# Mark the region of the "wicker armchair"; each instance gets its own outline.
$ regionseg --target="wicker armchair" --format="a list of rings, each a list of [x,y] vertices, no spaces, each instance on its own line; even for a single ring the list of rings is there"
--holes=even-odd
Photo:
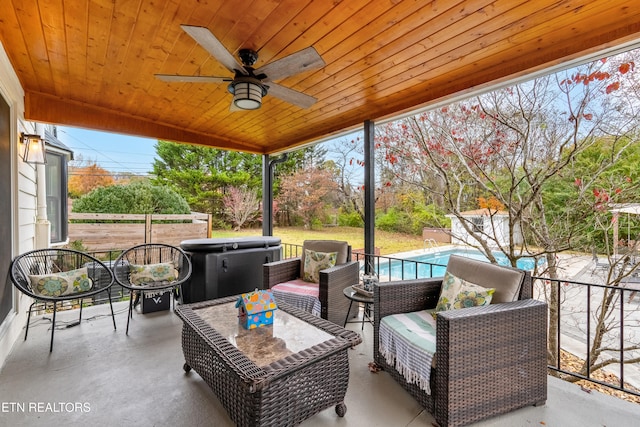
[[[52,319],[50,347],[50,353],[53,348],[54,333],[56,329],[56,314],[59,306],[77,299],[79,307],[79,321],[66,326],[72,326],[79,325],[82,318],[83,301],[104,291],[108,296],[114,328],[115,331],[116,326],[110,292],[114,279],[113,273],[103,262],[85,253],[67,249],[41,249],[27,252],[18,256],[11,262],[10,275],[13,285],[23,293],[33,298],[34,302],[30,305],[25,330],[25,341],[28,334],[31,313],[35,304],[44,304],[46,309],[51,308],[53,312]]]
[[[339,325],[343,325],[349,306],[350,301],[345,297],[343,292],[344,288],[358,283],[359,273],[359,263],[351,260],[351,247],[347,242],[328,240],[305,240],[303,244],[302,256],[264,264],[263,268],[264,276],[263,285],[264,289],[270,289],[279,284],[288,283],[293,285],[302,284],[300,279],[304,274],[305,249],[320,252],[338,252],[336,266],[319,271],[318,296],[320,307],[320,317]],[[281,299],[288,303],[306,311],[312,312],[311,305],[307,300],[301,300],[295,292],[285,292],[281,290],[273,291],[277,299]],[[349,313],[349,317],[355,317],[358,312],[358,307],[354,305]],[[307,288],[310,283],[306,283]]]
[[[115,262],[113,267],[116,282],[130,291],[129,307],[126,331],[127,335],[134,305],[134,297],[140,297],[142,293],[156,294],[171,290],[179,293],[181,285],[190,278],[192,270],[192,264],[186,253],[179,248],[164,244],[141,244],[128,249],[121,254]]]
[[[374,286],[374,357],[376,364],[386,371],[412,395],[420,404],[433,414],[440,426],[457,426],[471,423],[525,406],[545,404],[547,393],[546,358],[547,304],[532,299],[532,280],[528,272],[452,255],[447,268],[452,274],[481,286],[496,288],[491,305],[438,312],[436,320],[436,342],[430,378],[430,395],[416,384],[407,382],[404,376],[388,363],[380,351],[380,323],[382,318],[391,314],[415,312],[435,308],[439,298],[443,278],[435,278],[381,283]],[[509,292],[499,291],[502,282],[513,279],[513,272],[521,272],[515,287]]]

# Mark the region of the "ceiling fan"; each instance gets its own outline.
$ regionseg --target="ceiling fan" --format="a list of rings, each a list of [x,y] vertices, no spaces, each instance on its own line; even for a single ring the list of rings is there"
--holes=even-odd
[[[242,63],[241,65],[234,57],[207,28],[197,26],[181,25],[181,28],[223,65],[229,70],[234,73],[234,77],[194,76],[155,74],[157,78],[164,81],[173,82],[229,83],[227,87],[229,92],[234,95],[230,110],[251,110],[260,108],[262,101],[262,97],[268,93],[280,99],[302,108],[308,108],[316,102],[316,98],[295,90],[277,84],[272,81],[277,80],[306,71],[323,67],[325,63],[318,53],[313,47],[309,47],[256,69],[252,68],[258,58],[258,53],[250,49],[240,49],[238,55]]]

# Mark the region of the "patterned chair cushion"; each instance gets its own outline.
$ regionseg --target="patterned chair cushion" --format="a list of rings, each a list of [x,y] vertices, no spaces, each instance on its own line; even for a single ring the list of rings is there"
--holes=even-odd
[[[303,249],[307,249],[318,252],[337,252],[336,263],[335,265],[340,265],[345,263],[349,260],[350,252],[349,245],[347,241],[325,240],[305,240],[303,243]],[[302,251],[299,276],[301,279],[304,275],[305,251]]]
[[[434,319],[439,311],[458,309],[476,306],[490,305],[495,289],[491,288],[486,288],[464,280],[446,271],[442,283],[441,293],[433,315]]]
[[[87,267],[58,273],[39,275],[30,275],[29,277],[33,292],[37,295],[52,297],[58,297],[78,293],[87,292],[93,288],[93,283],[88,274]]]
[[[336,266],[337,252],[319,252],[305,249],[305,256],[303,269],[304,273],[302,277],[304,281],[316,283],[319,283],[319,271]]]
[[[167,282],[171,282],[177,279],[178,275],[178,271],[174,267],[174,263],[158,263],[156,264],[146,264],[142,265],[132,264],[129,265],[130,273],[130,282],[135,285],[142,285],[150,283]]]

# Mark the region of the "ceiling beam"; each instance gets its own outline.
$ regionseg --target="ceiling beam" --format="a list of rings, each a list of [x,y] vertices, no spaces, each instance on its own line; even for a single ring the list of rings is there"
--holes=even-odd
[[[63,99],[59,97],[41,93],[26,91],[25,96],[25,119],[35,121],[119,133],[183,143],[190,143],[224,149],[228,149],[259,154],[264,154],[263,148],[259,146],[214,136],[214,135],[195,132],[133,116],[109,109]]]

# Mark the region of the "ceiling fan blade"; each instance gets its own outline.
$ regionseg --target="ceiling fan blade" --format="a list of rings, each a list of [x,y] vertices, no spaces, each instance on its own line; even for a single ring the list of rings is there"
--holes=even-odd
[[[183,82],[206,83],[219,83],[230,82],[233,80],[231,78],[208,76],[193,76],[173,75],[159,74],[155,74],[155,77],[163,81],[170,82]]]
[[[204,27],[184,25],[180,27],[217,60],[228,69],[233,72],[237,70],[248,76],[248,72],[222,44],[213,34],[208,28]]]
[[[269,81],[278,80],[296,74],[309,70],[321,68],[326,65],[324,61],[314,48],[311,46],[278,60],[272,62],[254,71],[256,75],[264,74],[268,77],[263,81]]]
[[[308,108],[312,106],[317,100],[317,99],[313,97],[292,89],[273,83],[268,83],[268,94],[283,100],[294,105],[298,106],[302,108]]]

